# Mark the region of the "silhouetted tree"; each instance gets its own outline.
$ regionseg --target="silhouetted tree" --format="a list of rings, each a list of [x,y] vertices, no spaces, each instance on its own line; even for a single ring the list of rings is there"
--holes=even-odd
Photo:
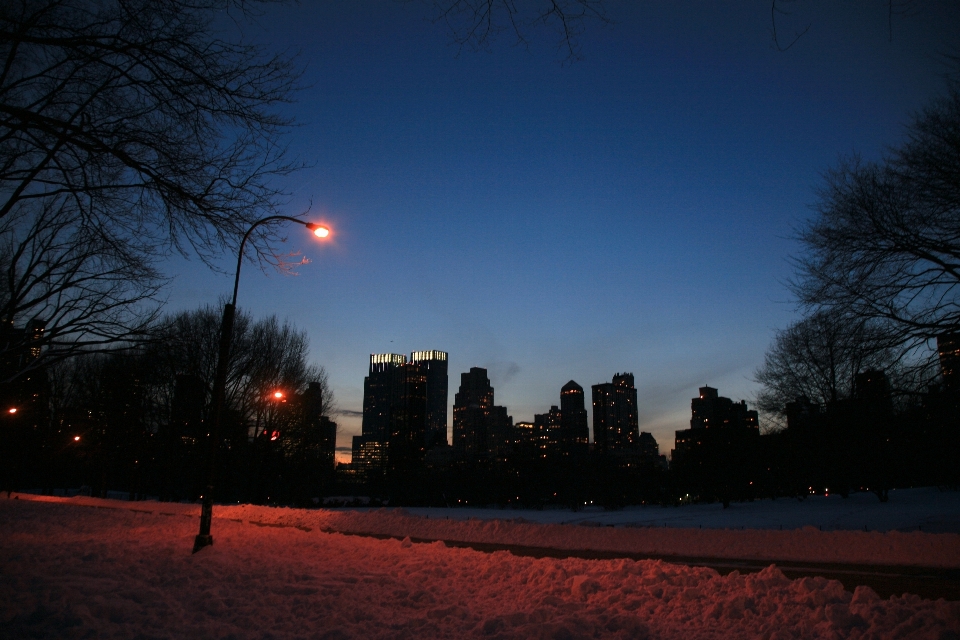
[[[334,415],[333,395],[322,367],[308,364],[309,346],[306,333],[273,316],[254,322],[247,313],[237,311],[227,380],[224,439],[222,447],[227,489],[237,495],[263,500],[268,498],[279,500],[296,492],[290,486],[317,476],[306,468],[308,459],[322,464],[317,455],[324,428],[314,417]],[[219,313],[210,305],[200,309],[167,316],[157,329],[155,341],[148,350],[164,386],[156,392],[164,395],[166,406],[171,407],[176,375],[186,373],[197,377],[204,384],[206,412],[213,380],[218,346]],[[282,399],[272,396],[277,390],[283,394]]]
[[[162,283],[155,261],[170,252],[195,253],[206,261],[235,246],[252,221],[275,211],[283,198],[273,179],[294,169],[285,159],[280,139],[290,124],[273,109],[290,98],[297,75],[289,61],[244,41],[237,22],[222,19],[227,11],[241,17],[261,2],[234,0],[13,0],[0,4],[0,329],[0,357],[8,361],[6,349],[22,349],[21,341],[10,339],[13,324],[39,320],[45,323],[42,357],[26,361],[31,368],[81,350],[126,341],[140,334],[156,308],[155,292]],[[250,249],[270,261],[270,227],[264,227]]]
[[[888,331],[876,321],[861,319],[835,311],[819,311],[777,333],[773,344],[765,356],[764,364],[756,371],[754,379],[763,386],[757,397],[757,407],[771,418],[783,417],[786,405],[801,397],[821,405],[852,397],[856,375],[868,369],[878,369],[891,372],[898,367],[899,353],[890,348]]]
[[[806,253],[798,260],[799,274],[793,288],[801,303],[808,309],[831,309],[862,321],[878,321],[890,328],[893,344],[920,349],[938,334],[957,332],[960,327],[960,82],[952,81],[945,96],[938,97],[914,117],[908,127],[906,142],[878,162],[865,162],[855,157],[844,161],[827,175],[825,186],[821,189],[816,217],[799,234]]]
[[[427,0],[434,10],[435,21],[444,23],[453,42],[460,47],[475,50],[487,48],[499,36],[505,33],[519,45],[528,46],[531,30],[539,27],[555,33],[558,53],[565,62],[577,61],[581,56],[579,39],[589,21],[595,21],[605,24],[611,22],[607,18],[603,0]]]

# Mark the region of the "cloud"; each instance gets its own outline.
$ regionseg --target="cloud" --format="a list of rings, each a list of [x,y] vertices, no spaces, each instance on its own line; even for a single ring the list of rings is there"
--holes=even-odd
[[[497,361],[483,366],[488,371],[488,376],[493,386],[502,385],[507,383],[519,373],[521,369],[517,363],[512,361],[508,362]]]
[[[363,417],[363,412],[361,411],[350,410],[344,409],[338,410],[338,414],[347,417]]]

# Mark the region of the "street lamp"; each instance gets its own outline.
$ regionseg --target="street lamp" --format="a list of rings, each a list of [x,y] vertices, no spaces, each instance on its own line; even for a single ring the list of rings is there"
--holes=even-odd
[[[221,413],[224,397],[229,354],[231,344],[240,273],[244,254],[244,247],[248,238],[255,228],[265,223],[277,220],[283,220],[303,225],[320,238],[326,238],[330,232],[326,226],[301,220],[290,216],[275,215],[266,217],[253,223],[244,235],[240,244],[232,299],[230,303],[225,304],[221,324],[218,357],[213,388],[208,480],[203,497],[199,532],[195,539],[193,554],[214,542],[210,530],[212,518],[213,487],[216,477],[216,460],[220,437]]]

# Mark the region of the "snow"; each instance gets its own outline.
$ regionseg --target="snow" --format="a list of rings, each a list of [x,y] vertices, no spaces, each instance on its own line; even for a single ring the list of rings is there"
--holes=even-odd
[[[788,557],[859,563],[882,557],[885,563],[960,568],[960,535],[953,533],[829,530],[807,525],[783,529],[711,529],[638,526],[590,527],[556,523],[559,518],[612,518],[635,525],[649,522],[649,512],[535,512],[551,522],[539,523],[502,519],[516,514],[501,510],[499,519],[480,519],[476,512],[400,510],[299,510],[242,505],[214,507],[213,546],[191,555],[199,505],[19,495],[17,500],[0,500],[0,638],[185,638],[456,638],[463,637],[626,638],[943,638],[960,636],[960,603],[902,595],[883,600],[865,586],[846,592],[839,582],[818,578],[788,579],[773,565],[758,573],[721,575],[711,569],[650,560],[595,560],[518,557],[503,551],[490,554],[410,539],[472,540],[574,549],[623,549],[706,557]],[[935,494],[916,494],[915,503],[929,503],[925,517],[937,519]],[[379,539],[342,535],[331,530],[390,534],[406,539]],[[702,518],[727,518],[704,509]],[[924,515],[917,505],[899,510]],[[759,511],[745,523],[768,517]],[[437,517],[442,513],[473,519]]]
[[[740,503],[734,502],[725,510],[720,503],[671,507],[649,506],[610,511],[589,506],[578,512],[567,510],[510,510],[473,508],[433,509],[410,508],[410,513],[435,517],[498,519],[521,518],[541,523],[646,526],[679,528],[794,529],[810,526],[825,530],[915,531],[960,533],[960,492],[926,488],[891,490],[889,503],[880,503],[874,494],[867,492],[853,493],[847,499],[837,495],[813,495],[803,500],[783,498]]]

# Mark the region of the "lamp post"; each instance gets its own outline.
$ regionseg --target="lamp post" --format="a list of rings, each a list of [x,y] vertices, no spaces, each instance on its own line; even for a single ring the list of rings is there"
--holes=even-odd
[[[277,220],[283,220],[301,224],[320,238],[329,236],[329,229],[322,225],[305,221],[289,216],[276,215],[263,218],[255,222],[245,233],[240,244],[232,299],[230,303],[225,304],[221,323],[218,356],[212,396],[212,412],[208,474],[208,478],[203,497],[199,532],[195,539],[193,554],[214,543],[210,530],[212,518],[213,487],[216,479],[216,460],[220,442],[221,416],[232,336],[240,273],[246,241],[255,228],[265,223]]]

